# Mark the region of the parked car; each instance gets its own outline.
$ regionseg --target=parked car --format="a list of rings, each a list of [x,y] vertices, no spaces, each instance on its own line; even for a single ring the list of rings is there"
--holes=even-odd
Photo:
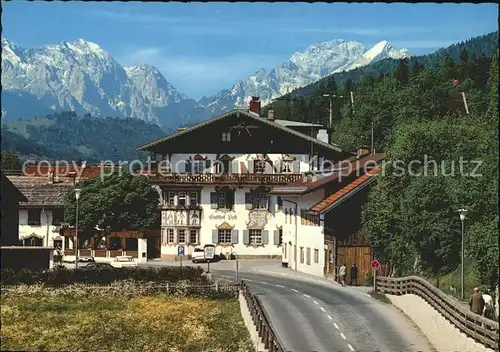
[[[110,269],[114,268],[111,264],[107,263],[90,262],[85,265],[79,266],[83,269],[93,269],[112,268]]]
[[[203,262],[207,262],[204,255],[205,247],[216,247],[212,244],[206,244],[208,245],[204,245],[196,246],[193,251],[191,255],[192,262],[194,263]],[[218,255],[214,255],[214,257],[211,261],[211,262],[215,262],[220,260],[220,256]]]
[[[110,264],[111,266],[116,268],[131,267],[136,267],[139,265],[138,264],[132,256],[118,256],[114,258],[114,259]]]
[[[83,256],[78,258],[78,263],[95,263],[95,261],[94,257],[90,256]]]

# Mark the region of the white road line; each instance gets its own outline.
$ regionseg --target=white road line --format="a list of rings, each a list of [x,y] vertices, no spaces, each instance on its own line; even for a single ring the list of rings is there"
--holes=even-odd
[[[346,338],[346,336],[341,332],[340,334],[343,339],[345,340]]]
[[[332,320],[332,317],[329,315],[327,315],[328,319]]]
[[[303,295],[307,298],[311,298],[309,295],[305,294]]]
[[[326,312],[324,308],[322,307],[319,308],[324,312]]]
[[[320,304],[315,300],[312,301],[317,305]]]
[[[256,281],[257,283],[266,284],[266,285],[270,283],[260,281]]]
[[[286,286],[275,284],[276,287],[284,288]]]
[[[333,323],[336,329],[339,329],[338,325],[335,323]]]
[[[295,292],[300,292],[297,290],[292,288],[291,290]]]
[[[353,349],[352,345],[348,344],[348,348],[352,351],[354,351],[354,347]]]

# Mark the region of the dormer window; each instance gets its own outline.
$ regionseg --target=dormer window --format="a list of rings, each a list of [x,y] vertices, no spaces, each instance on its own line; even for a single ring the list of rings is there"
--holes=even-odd
[[[254,173],[264,173],[265,171],[265,160],[254,160]]]
[[[230,142],[231,140],[231,134],[229,132],[225,132],[223,133],[222,134],[222,142]]]
[[[193,161],[192,164],[192,169],[194,173],[202,173],[205,169],[206,162],[204,161]]]
[[[281,164],[281,172],[284,173],[291,173],[292,171],[292,161],[289,161],[283,160]]]

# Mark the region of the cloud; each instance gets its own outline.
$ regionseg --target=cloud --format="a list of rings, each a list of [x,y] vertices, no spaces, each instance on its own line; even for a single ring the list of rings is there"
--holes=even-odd
[[[126,50],[127,54],[117,55],[117,61],[126,66],[142,63],[146,63],[159,69],[168,81],[172,83],[178,90],[196,99],[200,98],[204,95],[212,95],[223,89],[232,87],[235,83],[253,73],[262,67],[269,68],[284,59],[275,55],[238,53],[217,57],[195,56],[178,56],[169,54],[167,48],[148,47],[132,50]]]

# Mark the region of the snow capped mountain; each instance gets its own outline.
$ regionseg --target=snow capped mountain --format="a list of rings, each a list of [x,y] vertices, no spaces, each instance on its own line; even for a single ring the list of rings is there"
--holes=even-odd
[[[86,112],[96,116],[134,117],[157,123],[164,127],[176,128],[183,124],[198,122],[211,116],[217,115],[240,106],[246,106],[251,96],[258,95],[265,105],[271,100],[297,88],[305,86],[333,73],[349,70],[387,58],[396,59],[411,56],[406,49],[395,49],[386,41],[379,42],[367,51],[360,42],[339,39],[312,45],[302,52],[296,52],[285,62],[271,69],[261,68],[249,77],[236,83],[232,88],[223,90],[211,97],[204,97],[198,102],[177,91],[156,68],[146,64],[123,67],[106,51],[97,44],[83,39],[31,49],[22,48],[2,38],[2,117],[10,119],[35,116],[61,110],[72,110],[82,117]]]
[[[160,113],[168,106],[182,103],[189,99],[180,93],[153,67],[145,65],[124,68],[107,52],[97,44],[82,39],[33,49],[25,49],[17,46],[2,38],[2,96],[6,101],[1,115],[9,117],[25,117],[27,112],[16,109],[16,104],[9,104],[9,97],[24,95],[36,96],[42,105],[53,111],[72,110],[81,116],[87,112],[95,116],[109,116],[134,117],[165,125],[176,125],[177,121],[168,121],[173,118]],[[39,106],[29,116],[40,114]],[[191,101],[189,105],[195,107],[197,102]]]
[[[245,105],[251,96],[259,96],[264,105],[271,100],[297,88],[305,86],[333,73],[351,70],[358,67],[367,65],[386,58],[398,59],[411,56],[406,49],[395,49],[386,41],[379,42],[368,50],[359,42],[337,39],[331,41],[312,45],[302,52],[297,52],[292,55],[289,60],[270,70],[261,69],[246,79],[235,84],[232,89],[223,90],[214,96],[202,98],[199,103],[214,113],[230,109],[240,105]]]

